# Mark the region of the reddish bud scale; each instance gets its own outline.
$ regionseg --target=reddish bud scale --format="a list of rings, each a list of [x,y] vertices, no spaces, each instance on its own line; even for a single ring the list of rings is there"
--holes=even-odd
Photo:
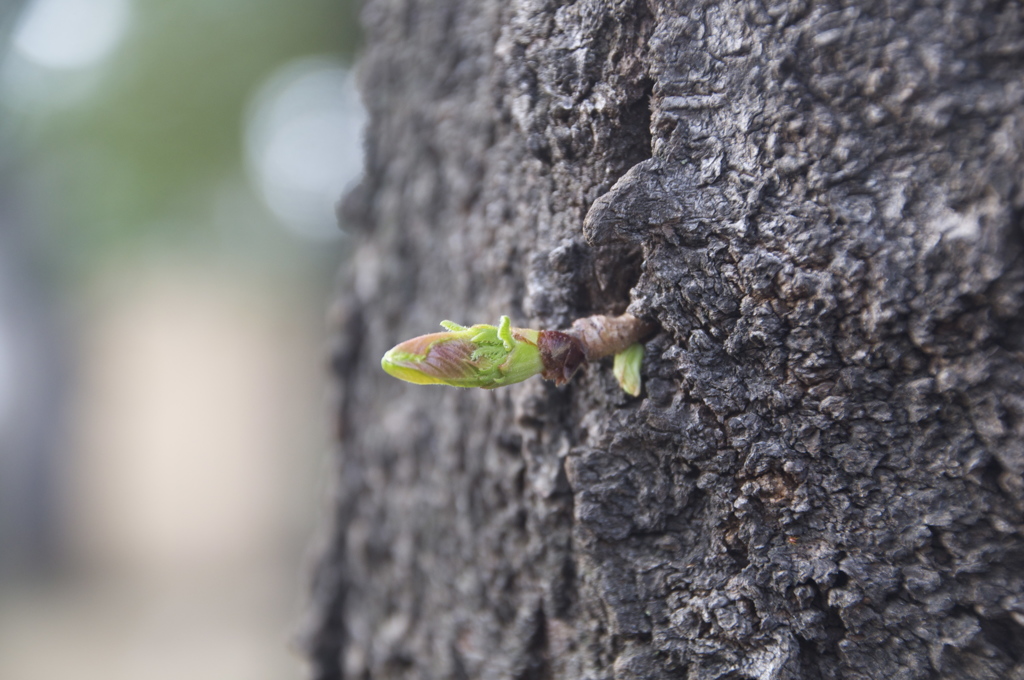
[[[451,333],[434,333],[418,337],[399,345],[403,350],[412,354],[422,355],[422,359],[417,362],[417,368],[423,373],[440,379],[462,377],[471,373],[473,365],[472,356],[477,347],[467,339],[450,339]]]
[[[558,385],[564,384],[572,378],[576,371],[587,363],[586,349],[580,339],[565,332],[557,331],[539,331],[537,342],[544,368],[541,376],[545,379],[554,381]]]

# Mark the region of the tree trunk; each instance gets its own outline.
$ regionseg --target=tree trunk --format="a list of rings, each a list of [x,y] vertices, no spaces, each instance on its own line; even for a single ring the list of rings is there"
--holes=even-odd
[[[1019,3],[878,1],[855,6],[746,0],[719,4],[649,0],[369,0],[364,13],[368,45],[361,72],[370,115],[367,176],[343,205],[357,244],[337,310],[338,460],[335,526],[315,582],[316,623],[308,645],[318,678],[759,678],[1024,678],[1024,281],[1021,210],[1024,205],[1024,21]],[[625,396],[602,360],[562,389],[537,379],[493,391],[413,386],[393,380],[378,368],[381,355],[399,340],[437,330],[437,322],[493,323],[505,312],[519,326],[556,329],[588,314],[627,310],[659,325],[647,348],[642,397]]]

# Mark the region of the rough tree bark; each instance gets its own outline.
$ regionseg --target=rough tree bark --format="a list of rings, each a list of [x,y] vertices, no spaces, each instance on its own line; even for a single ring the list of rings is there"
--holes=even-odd
[[[367,178],[343,205],[358,244],[336,312],[339,452],[335,529],[315,580],[317,623],[308,643],[318,678],[1024,678],[1024,269],[1022,263],[1024,136],[1024,22],[1020,3],[894,0],[845,4],[747,0],[719,3],[658,0],[369,0],[364,12],[368,46],[361,72],[370,115]],[[492,323],[505,312],[520,326],[558,328],[583,315],[627,309],[660,325],[644,364],[645,392],[636,400],[621,393],[604,361],[562,389],[536,379],[494,392],[406,385],[381,373],[378,359],[396,341],[435,330],[438,320]]]

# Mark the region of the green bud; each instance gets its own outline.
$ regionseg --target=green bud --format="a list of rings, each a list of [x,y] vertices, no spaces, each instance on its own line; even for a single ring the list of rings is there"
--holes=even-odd
[[[613,371],[615,377],[624,391],[634,397],[639,396],[641,389],[641,368],[644,355],[644,348],[642,344],[635,343],[614,356]]]
[[[509,317],[503,315],[497,327],[483,324],[465,327],[446,321],[441,324],[447,331],[417,337],[399,344],[384,355],[381,366],[389,375],[416,384],[444,384],[459,387],[477,387],[489,389],[520,382],[545,370],[537,344],[538,331],[512,328]]]

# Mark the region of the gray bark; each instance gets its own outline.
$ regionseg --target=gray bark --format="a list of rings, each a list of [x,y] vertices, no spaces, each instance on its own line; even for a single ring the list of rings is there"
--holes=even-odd
[[[364,12],[368,46],[361,70],[370,117],[367,176],[343,210],[358,243],[337,308],[338,456],[335,528],[315,583],[316,624],[308,645],[318,678],[759,678],[1024,678],[1024,372],[1022,234],[1024,123],[1024,23],[1020,4],[1006,2],[732,2],[480,0],[369,0]],[[377,368],[382,353],[399,340],[435,330],[438,320],[492,324],[505,312],[520,326],[559,329],[579,316],[627,309],[661,328],[647,347],[642,397],[626,397],[603,361],[562,389],[536,379],[492,392],[400,384]]]

